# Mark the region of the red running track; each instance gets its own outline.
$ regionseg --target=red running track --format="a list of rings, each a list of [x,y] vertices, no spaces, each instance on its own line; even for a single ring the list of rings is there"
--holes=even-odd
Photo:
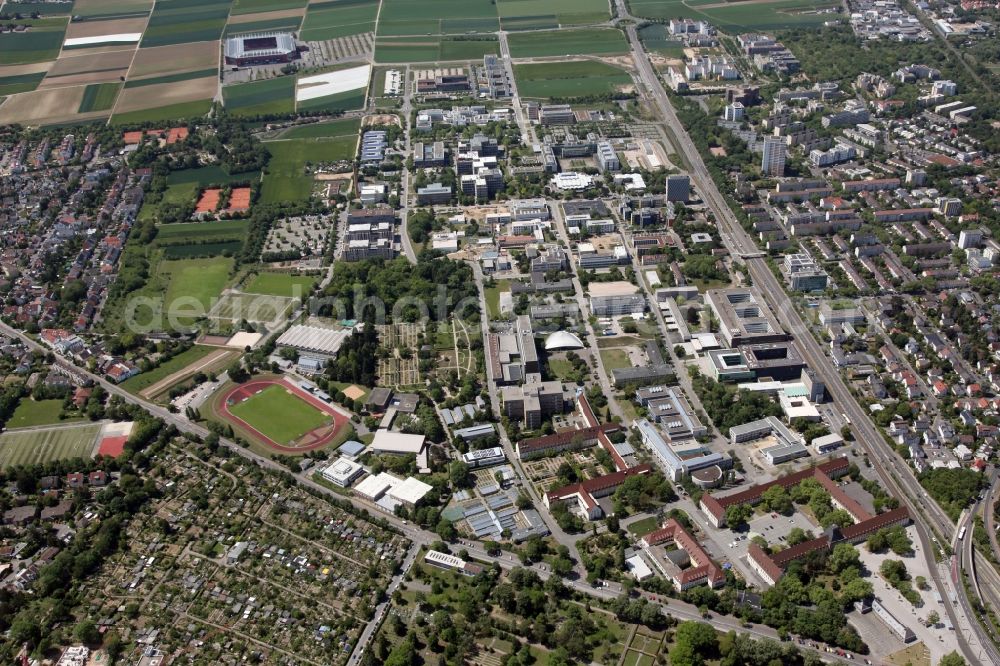
[[[221,414],[226,418],[251,433],[265,445],[279,452],[293,454],[306,452],[325,447],[332,441],[349,420],[348,416],[336,410],[329,404],[289,382],[279,379],[267,379],[251,381],[233,388],[223,398],[218,406]],[[298,446],[286,446],[273,440],[230,411],[230,405],[240,402],[273,385],[289,390],[299,398],[333,418],[333,424],[305,433],[301,439],[302,444]]]

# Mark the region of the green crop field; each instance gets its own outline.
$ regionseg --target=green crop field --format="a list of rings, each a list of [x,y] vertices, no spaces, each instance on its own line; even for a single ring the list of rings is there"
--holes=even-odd
[[[225,240],[241,240],[245,238],[248,230],[248,222],[244,220],[223,220],[219,221],[165,224],[158,227],[156,242],[160,245],[168,245],[211,242],[217,242]]]
[[[296,111],[325,111],[335,113],[358,109],[364,107],[367,87],[357,89],[297,102]]]
[[[239,240],[188,244],[179,244],[163,246],[163,255],[165,259],[172,260],[200,257],[213,257],[219,255],[232,256],[238,253],[243,247],[243,242]]]
[[[253,279],[243,290],[248,293],[289,297],[305,294],[316,282],[317,278],[313,276],[291,274],[287,273],[264,272],[256,275]]]
[[[490,53],[499,54],[499,42],[495,39],[458,39],[423,37],[421,38],[395,38],[391,39],[381,38],[376,41],[375,52],[375,61],[384,63],[429,62],[464,60],[481,60],[484,55]]]
[[[141,79],[129,79],[123,86],[128,89],[166,83],[172,83],[203,78],[210,76],[215,76],[219,73],[216,68],[199,70],[187,72],[183,72]]]
[[[839,6],[835,0],[775,0],[771,2],[734,2],[725,6],[716,0],[629,0],[630,12],[636,16],[655,19],[687,18],[708,20],[714,25],[728,32],[740,32],[748,30],[776,30],[804,26],[817,26],[830,19],[830,14],[815,11]]]
[[[287,31],[298,32],[303,17],[295,16],[290,16],[243,23],[230,23],[226,25],[223,34],[224,38],[232,35],[263,31]]]
[[[68,18],[47,18],[22,20],[18,23],[29,25],[29,29],[24,32],[10,32],[0,33],[0,65],[35,63],[53,60],[57,57],[61,48],[68,23]]]
[[[240,403],[229,407],[232,413],[263,434],[277,443],[287,445],[292,443],[310,431],[332,422],[332,417],[322,412],[288,390],[278,385],[272,385]]]
[[[360,119],[347,119],[318,123],[305,124],[283,130],[277,138],[286,139],[329,138],[351,136],[357,136],[360,128]]]
[[[26,396],[20,402],[12,415],[6,424],[6,428],[17,428],[56,424],[61,423],[59,415],[62,410],[62,399],[41,400],[37,401]]]
[[[115,124],[136,124],[148,122],[172,121],[177,122],[182,120],[200,118],[205,116],[212,107],[212,100],[206,99],[169,105],[129,112],[113,114],[111,121]]]
[[[295,76],[283,76],[275,78],[227,86],[223,87],[223,97],[226,109],[233,114],[247,116],[260,114],[283,113],[290,113],[294,111],[294,102]]]
[[[265,145],[271,154],[267,173],[264,178],[261,193],[261,203],[271,203],[307,199],[312,192],[313,178],[304,171],[306,163],[329,162],[349,159],[354,156],[357,144],[356,136],[351,135],[330,139],[299,139],[266,141]]]
[[[228,281],[234,262],[231,257],[218,257],[161,261],[157,267],[157,274],[166,286],[163,295],[165,313],[169,311],[179,312],[190,309],[194,304],[191,299],[203,308],[206,314],[210,308],[213,299],[219,296]]]
[[[4,77],[0,77],[0,96],[32,91],[36,89],[46,74],[45,72],[27,74]]]
[[[78,113],[85,113],[89,112],[110,110],[114,105],[121,87],[121,83],[102,83],[98,84],[91,84],[86,87],[84,94],[78,109]]]
[[[378,23],[378,36],[411,35],[463,34],[469,32],[493,32],[499,29],[499,22],[494,0],[383,0],[382,8]]]
[[[524,97],[543,98],[563,98],[612,93],[633,83],[631,77],[622,70],[600,62],[582,61],[571,61],[567,62],[518,64],[513,67],[519,94]]]
[[[237,15],[291,9],[302,7],[306,4],[307,0],[236,0],[232,9],[232,14]]]
[[[202,0],[162,0],[155,5],[141,43],[142,48],[214,40],[220,37],[229,14],[230,4],[229,0],[206,1]]]
[[[674,39],[669,35],[667,27],[663,24],[650,24],[638,30],[640,39],[647,50],[669,57],[682,58],[684,45],[683,43]]]
[[[513,33],[508,38],[512,58],[519,58],[578,55],[586,54],[595,55],[624,54],[629,50],[624,35],[620,30],[609,28],[583,28],[545,32]]]
[[[260,173],[255,171],[233,174],[229,174],[221,167],[215,165],[172,171],[167,177],[167,185],[178,185],[191,183],[202,186],[231,184],[236,183],[249,183],[259,179]]]
[[[0,467],[7,468],[19,465],[30,465],[59,460],[66,460],[76,458],[89,458],[94,449],[94,445],[101,426],[94,423],[70,427],[29,431],[7,432],[0,435]]]
[[[332,2],[309,4],[301,30],[300,39],[304,41],[321,41],[374,31],[379,2],[368,0],[336,0]]]
[[[605,0],[497,0],[498,11],[505,29],[510,30],[592,24],[600,23],[609,20],[609,3]],[[530,25],[533,20],[542,25]]]

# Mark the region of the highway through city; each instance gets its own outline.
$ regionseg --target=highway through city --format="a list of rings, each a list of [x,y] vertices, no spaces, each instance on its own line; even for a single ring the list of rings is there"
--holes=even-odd
[[[756,288],[760,291],[786,331],[794,335],[798,349],[809,366],[825,384],[829,397],[846,416],[862,448],[867,452],[871,463],[887,487],[894,492],[911,511],[927,564],[936,585],[942,591],[942,584],[933,557],[931,541],[948,540],[955,529],[954,524],[934,501],[929,498],[909,468],[886,442],[851,393],[838,372],[804,323],[754,241],[741,226],[708,171],[697,148],[676,115],[665,89],[646,55],[633,20],[625,26],[642,87],[656,105],[675,140],[675,148],[683,156],[694,184],[716,216],[724,242],[733,254],[744,262]],[[975,663],[1000,664],[1000,654],[977,621],[965,608],[946,603],[946,610],[955,627],[967,625],[973,628],[971,634],[961,636],[960,644],[967,658]],[[616,0],[620,17],[629,18],[624,0]],[[966,622],[958,622],[959,613],[965,615]],[[928,526],[937,534],[936,538],[927,531]],[[960,589],[958,597],[965,597]]]

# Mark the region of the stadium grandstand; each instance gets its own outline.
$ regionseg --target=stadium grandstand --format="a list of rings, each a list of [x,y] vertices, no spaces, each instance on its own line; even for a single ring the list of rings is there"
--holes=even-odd
[[[292,62],[300,56],[293,34],[280,32],[255,32],[230,37],[225,40],[224,51],[225,64],[235,66],[246,66]]]

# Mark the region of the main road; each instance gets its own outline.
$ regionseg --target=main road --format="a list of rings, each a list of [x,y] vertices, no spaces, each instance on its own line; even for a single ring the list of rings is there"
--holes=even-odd
[[[944,545],[955,529],[954,524],[934,501],[930,500],[908,466],[900,460],[854,398],[838,372],[804,323],[754,241],[736,218],[708,171],[697,148],[681,123],[658,76],[645,53],[633,18],[625,26],[643,91],[656,105],[672,134],[676,148],[686,163],[692,180],[716,216],[724,241],[734,255],[745,263],[755,286],[759,289],[787,332],[793,334],[803,358],[824,383],[831,399],[848,418],[859,442],[886,486],[894,490],[911,512],[931,575],[943,598],[948,599],[933,557],[937,544]],[[975,663],[1000,664],[1000,655],[974,617],[963,617],[964,622],[959,622],[959,615],[965,616],[966,610],[946,602],[945,609],[955,626],[969,625],[973,630],[969,636],[960,636],[960,645],[967,659]],[[623,19],[631,18],[624,0],[615,0]],[[928,533],[928,526],[936,533],[937,539]]]

